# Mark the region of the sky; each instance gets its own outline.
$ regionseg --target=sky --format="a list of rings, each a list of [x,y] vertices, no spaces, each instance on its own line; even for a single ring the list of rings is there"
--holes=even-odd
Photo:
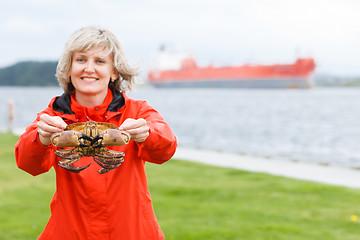
[[[19,61],[30,60],[58,60],[71,33],[84,26],[99,26],[107,28],[116,34],[123,46],[128,57],[141,68],[145,75],[151,61],[155,58],[160,45],[164,45],[171,50],[193,55],[201,67],[211,64],[222,66],[226,65],[255,64],[290,63],[298,57],[313,57],[317,64],[316,73],[324,75],[349,76],[360,76],[360,1],[354,0],[210,0],[64,0],[0,0],[0,67],[6,67]]]

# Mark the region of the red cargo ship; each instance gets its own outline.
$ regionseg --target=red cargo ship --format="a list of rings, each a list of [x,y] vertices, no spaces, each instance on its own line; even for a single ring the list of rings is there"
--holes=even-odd
[[[187,57],[181,61],[177,69],[173,67],[170,69],[154,69],[149,71],[148,76],[148,81],[157,87],[198,87],[221,88],[311,88],[313,85],[312,77],[315,67],[314,59],[310,58],[298,58],[294,63],[290,64],[258,65],[249,65],[218,67],[211,66],[203,67],[198,67],[195,61],[192,57]]]

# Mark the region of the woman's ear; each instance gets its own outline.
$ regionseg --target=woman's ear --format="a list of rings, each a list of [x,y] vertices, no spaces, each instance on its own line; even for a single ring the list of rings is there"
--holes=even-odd
[[[111,78],[112,80],[113,81],[114,81],[119,78],[119,74],[117,70],[114,70],[114,71]]]

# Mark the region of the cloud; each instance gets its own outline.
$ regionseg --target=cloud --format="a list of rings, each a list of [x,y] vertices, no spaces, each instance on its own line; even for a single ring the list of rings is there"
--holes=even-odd
[[[21,33],[25,34],[34,33],[38,34],[44,32],[44,27],[42,24],[23,16],[14,16],[7,21],[3,23],[3,29],[6,31],[16,33]]]
[[[360,3],[358,0],[274,0],[270,1],[262,0],[225,0],[221,1],[215,0],[138,0],[128,1],[106,0],[13,0],[0,8],[0,27],[3,34],[0,52],[9,57],[0,59],[0,66],[23,58],[57,58],[71,33],[81,27],[91,25],[98,25],[112,30],[119,38],[129,57],[146,65],[161,44],[175,46],[180,51],[193,53],[200,65],[211,63],[227,64],[284,62],[292,59],[296,56],[314,56],[319,64],[318,70],[322,72],[341,72],[350,73],[349,69],[360,74],[360,49],[358,43],[360,36],[360,15],[358,11]]]

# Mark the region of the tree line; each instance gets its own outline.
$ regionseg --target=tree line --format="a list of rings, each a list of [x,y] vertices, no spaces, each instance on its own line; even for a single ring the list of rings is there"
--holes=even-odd
[[[0,68],[0,86],[59,86],[55,76],[56,69],[57,63],[56,61],[23,61],[7,67]]]

